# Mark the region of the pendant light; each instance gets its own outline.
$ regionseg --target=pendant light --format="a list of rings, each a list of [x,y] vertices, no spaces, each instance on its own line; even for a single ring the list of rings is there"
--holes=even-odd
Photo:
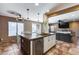
[[[29,20],[29,9],[27,9],[27,20]]]

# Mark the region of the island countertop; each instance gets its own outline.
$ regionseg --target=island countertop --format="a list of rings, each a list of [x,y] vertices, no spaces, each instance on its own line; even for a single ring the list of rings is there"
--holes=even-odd
[[[30,34],[25,34],[20,36],[23,37],[27,39],[32,40],[42,38],[48,36],[56,34],[54,33],[43,34],[39,34],[34,33]]]

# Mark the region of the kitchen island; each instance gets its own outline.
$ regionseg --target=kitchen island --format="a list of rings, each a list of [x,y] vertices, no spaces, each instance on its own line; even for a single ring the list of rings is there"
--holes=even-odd
[[[43,55],[44,54],[51,48],[56,44],[55,34],[54,33],[44,34],[39,34],[34,33],[30,34],[25,34],[19,37],[21,37],[21,52],[26,55]]]

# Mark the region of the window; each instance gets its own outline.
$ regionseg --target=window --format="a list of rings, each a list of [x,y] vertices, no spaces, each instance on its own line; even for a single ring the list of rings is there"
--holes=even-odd
[[[35,33],[36,33],[37,30],[35,29],[37,28],[35,23],[32,23],[32,32]]]
[[[22,34],[24,31],[24,24],[22,23],[18,23],[18,34],[21,35],[22,35]]]
[[[32,32],[35,33],[41,33],[41,24],[36,23],[32,23]]]
[[[8,36],[16,36],[16,32],[17,33],[19,34],[17,35],[21,35],[24,30],[24,24],[22,23],[12,22],[8,22]],[[17,29],[17,25],[18,23],[18,27]],[[18,29],[18,32],[17,31]]]
[[[8,25],[9,30],[8,28],[9,36],[15,36],[16,34],[16,22],[9,22]]]

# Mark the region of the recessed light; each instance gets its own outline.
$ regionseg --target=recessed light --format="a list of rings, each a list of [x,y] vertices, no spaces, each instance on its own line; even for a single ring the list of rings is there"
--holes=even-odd
[[[38,6],[39,4],[40,3],[35,3],[35,6]]]

